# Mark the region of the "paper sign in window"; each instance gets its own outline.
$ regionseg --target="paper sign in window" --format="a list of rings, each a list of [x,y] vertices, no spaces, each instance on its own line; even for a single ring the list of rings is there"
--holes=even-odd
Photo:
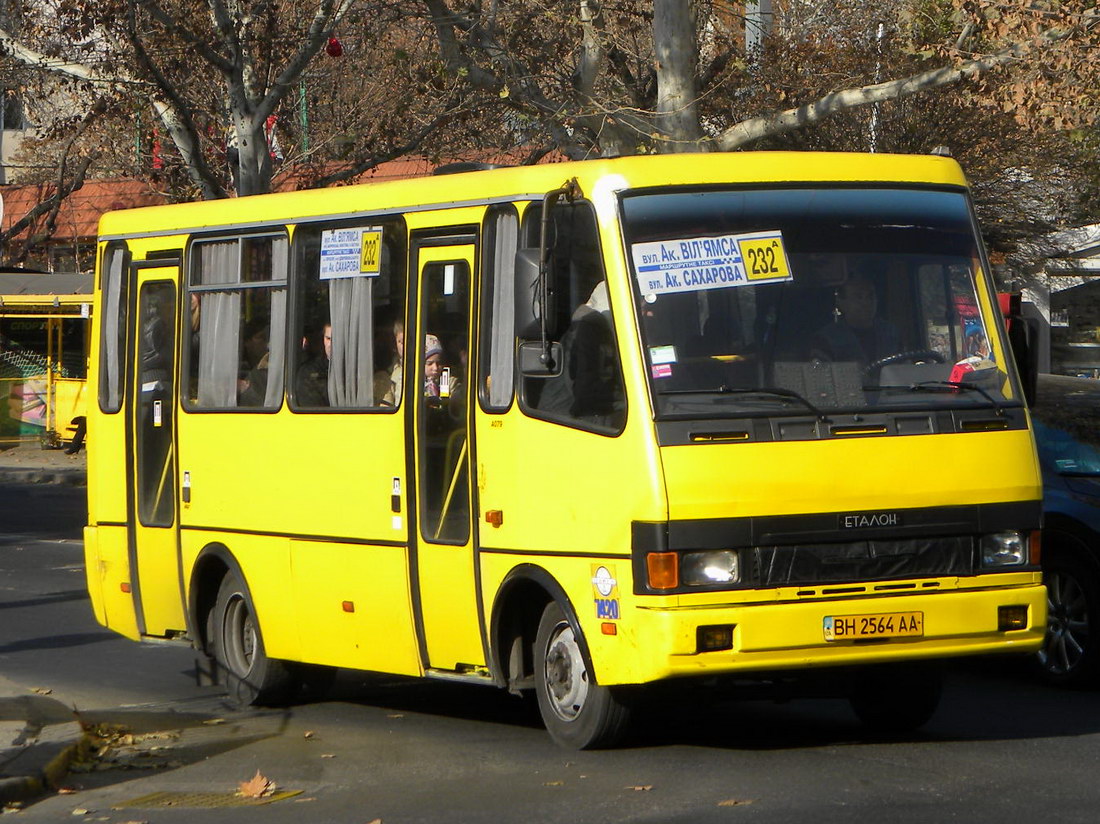
[[[382,227],[351,227],[322,231],[321,238],[319,278],[323,280],[350,277],[371,277],[380,275]]]
[[[644,296],[753,285],[791,280],[792,276],[781,233],[776,230],[743,234],[687,238],[632,244],[631,251],[641,292]]]

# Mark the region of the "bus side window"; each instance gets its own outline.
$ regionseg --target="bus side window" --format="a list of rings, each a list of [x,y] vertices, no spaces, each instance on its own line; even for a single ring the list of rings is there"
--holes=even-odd
[[[99,401],[101,410],[106,413],[117,413],[122,407],[125,364],[128,297],[127,263],[128,253],[126,247],[121,245],[110,245],[105,253],[100,275],[103,307],[99,373]]]
[[[590,205],[579,202],[555,205],[549,274],[553,314],[548,317],[548,336],[561,343],[562,361],[560,370],[554,377],[524,376],[522,388],[524,405],[529,414],[573,426],[610,434],[621,431],[626,419],[625,393],[594,214]],[[534,330],[520,330],[529,340]],[[530,210],[531,218],[537,216],[538,210]]]
[[[315,411],[327,409],[393,409],[400,404],[404,357],[406,234],[402,219],[373,217],[367,220],[300,227],[295,234],[295,272],[296,310],[292,338],[300,345],[290,364],[290,405],[294,411]]]
[[[514,391],[515,343],[515,259],[519,244],[519,221],[514,205],[491,207],[485,222],[483,261],[481,269],[483,282],[481,328],[479,393],[483,407],[488,410],[503,411],[511,405]]]
[[[190,333],[187,344],[190,383],[187,400],[192,409],[228,409],[244,407],[275,409],[282,405],[286,331],[286,290],[289,246],[285,237],[267,235],[198,241],[192,246],[189,300]]]

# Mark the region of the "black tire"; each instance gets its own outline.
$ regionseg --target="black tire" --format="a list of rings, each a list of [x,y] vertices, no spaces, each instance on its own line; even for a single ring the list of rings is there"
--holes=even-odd
[[[1100,580],[1095,569],[1087,561],[1063,552],[1050,554],[1043,559],[1044,582],[1047,588],[1048,612],[1047,633],[1037,658],[1041,674],[1048,682],[1062,687],[1085,689],[1100,686],[1100,652],[1097,648],[1100,643]]]
[[[850,698],[852,709],[865,727],[875,735],[893,736],[909,733],[921,727],[930,720],[938,707],[942,694],[942,673],[939,666],[915,664],[875,667],[857,675]]]
[[[220,679],[226,686],[230,696],[240,705],[277,705],[287,701],[292,693],[293,681],[289,668],[281,661],[267,657],[255,610],[248,589],[236,572],[227,573],[220,586],[209,624],[211,630],[207,647],[219,670]]]
[[[591,749],[612,746],[620,740],[628,727],[630,712],[612,688],[596,684],[587,667],[580,637],[557,602],[551,602],[544,610],[539,624],[534,647],[535,686],[540,714],[546,728],[556,743],[570,749]]]

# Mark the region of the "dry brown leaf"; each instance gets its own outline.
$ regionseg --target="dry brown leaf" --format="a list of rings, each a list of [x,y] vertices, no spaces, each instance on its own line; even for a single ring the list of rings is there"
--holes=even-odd
[[[61,787],[56,790],[57,794],[61,795],[74,794],[78,792],[76,789],[68,787]]]
[[[257,770],[253,778],[244,782],[240,782],[239,786],[238,795],[249,798],[262,798],[273,794],[277,786],[264,776]]]
[[[563,786],[565,782],[560,780],[552,781],[544,782],[544,786]]]
[[[326,759],[331,759],[336,757],[336,755],[332,753],[325,753],[320,755],[320,757]]]
[[[369,824],[383,824],[382,820],[381,818],[377,818],[369,822],[367,823]]]
[[[650,791],[654,785],[634,785],[625,788],[634,791]]]
[[[303,737],[306,739],[312,739],[315,735],[313,731],[309,730],[310,731],[305,731]]]
[[[205,720],[202,723],[210,726],[221,725],[226,723],[225,719],[221,718],[215,718],[211,719]]]
[[[35,694],[44,695],[48,695],[52,694],[53,690],[51,688],[39,687],[35,687],[31,689]]]
[[[752,800],[744,799],[725,799],[727,800],[720,801],[717,806],[722,807],[730,807],[735,806],[748,805],[752,803]]]

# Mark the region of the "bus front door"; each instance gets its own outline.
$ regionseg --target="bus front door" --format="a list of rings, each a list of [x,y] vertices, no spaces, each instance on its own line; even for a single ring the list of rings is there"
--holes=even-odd
[[[137,303],[134,324],[134,367],[128,389],[126,408],[130,410],[131,448],[127,455],[127,500],[128,548],[132,592],[140,631],[143,635],[162,636],[186,629],[181,591],[177,530],[175,434],[174,428],[177,294],[178,266],[135,264],[132,282],[137,286]]]
[[[414,597],[421,640],[421,655],[427,668],[452,672],[479,672],[485,663],[476,587],[474,538],[471,513],[468,369],[467,365],[474,245],[451,241],[446,245],[426,240],[416,245],[419,301],[417,333],[407,349],[416,360],[410,397],[414,398],[416,504]]]

